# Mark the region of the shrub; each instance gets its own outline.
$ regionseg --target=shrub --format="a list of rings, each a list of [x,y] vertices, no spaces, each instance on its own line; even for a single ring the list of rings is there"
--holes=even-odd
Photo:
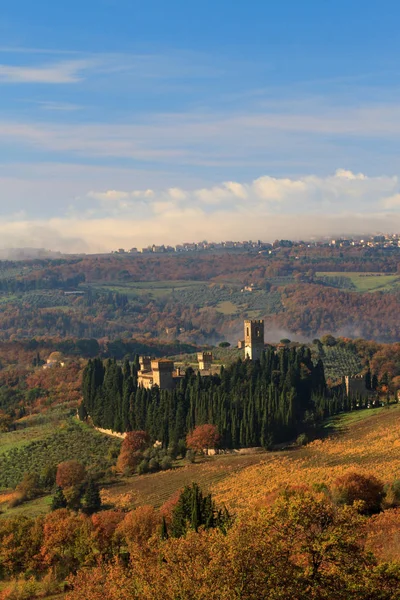
[[[1,596],[1,600],[27,600],[38,597],[40,591],[40,585],[33,576],[27,580],[14,580],[8,588],[3,592]]]
[[[159,470],[160,466],[160,465],[157,459],[155,458],[151,458],[151,459],[149,462],[149,470],[154,472],[155,471]]]
[[[178,442],[178,455],[182,455],[180,456],[184,459],[186,455],[187,449],[186,442],[184,439],[180,439]]]
[[[51,509],[52,511],[67,507],[67,501],[64,495],[63,491],[61,487],[57,487],[53,496],[52,500]]]
[[[162,470],[168,470],[172,468],[172,461],[170,457],[169,456],[165,456],[162,460],[160,466]]]
[[[329,491],[329,489],[325,483],[314,483],[312,486],[313,491],[317,492],[318,493],[322,493],[327,494]]]
[[[186,457],[187,459],[190,463],[194,463],[195,461],[195,452],[191,449],[189,448],[186,453]]]
[[[137,471],[139,475],[141,475],[149,472],[149,461],[145,459],[143,459],[139,464],[137,468]]]
[[[297,437],[296,442],[297,444],[301,446],[305,446],[309,441],[308,436],[304,433],[302,433]]]
[[[385,500],[384,502],[385,508],[395,508],[400,506],[400,480],[395,480],[390,484],[386,485],[384,490],[385,492]]]
[[[381,510],[384,497],[384,484],[374,476],[370,475],[368,476],[353,472],[338,478],[334,483],[332,489],[332,497],[336,503],[350,505],[360,502],[357,508],[362,514],[371,514],[379,512]]]
[[[10,508],[14,508],[22,504],[25,500],[21,494],[17,494],[9,501],[8,506]]]
[[[168,448],[168,455],[173,459],[171,460],[175,460],[179,454],[179,447],[177,443],[171,443],[169,447]]]
[[[149,446],[150,440],[148,434],[144,431],[139,430],[128,432],[122,444],[116,467],[118,472],[128,472],[133,473],[136,469],[141,460],[143,451]]]

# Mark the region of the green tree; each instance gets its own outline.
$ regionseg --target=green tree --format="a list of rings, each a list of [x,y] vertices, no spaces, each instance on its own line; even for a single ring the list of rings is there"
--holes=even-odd
[[[64,495],[62,488],[59,486],[57,486],[56,490],[53,496],[51,506],[51,510],[53,511],[67,507],[67,501]]]
[[[222,529],[227,527],[230,518],[227,510],[217,510],[211,494],[204,496],[200,488],[196,482],[191,485],[184,488],[172,513],[171,534],[174,537],[180,537],[184,535],[189,528],[197,532],[200,527],[208,529],[218,527]]]
[[[84,512],[89,515],[93,514],[101,509],[101,499],[99,487],[98,483],[91,478],[88,481],[82,500],[82,507]]]

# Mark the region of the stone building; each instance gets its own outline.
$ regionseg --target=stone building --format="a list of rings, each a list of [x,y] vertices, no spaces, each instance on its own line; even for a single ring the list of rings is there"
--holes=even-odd
[[[156,385],[161,389],[169,390],[174,389],[178,381],[182,376],[179,369],[176,369],[172,360],[164,359],[153,359],[148,356],[140,356],[139,359],[140,370],[138,374],[138,386],[149,389]]]
[[[264,320],[244,320],[244,331],[245,359],[256,360],[260,359],[264,350]]]
[[[348,375],[344,377],[344,384],[346,391],[346,395],[349,397],[354,397],[356,396],[363,399],[368,399],[375,400],[378,396],[377,392],[373,390],[368,390],[366,386],[366,381],[364,376],[359,374],[359,375],[350,376]]]
[[[43,369],[45,369],[57,367],[64,367],[65,365],[65,359],[62,353],[56,351],[51,353],[47,359],[46,363],[47,364],[43,365]]]
[[[211,352],[198,352],[197,355],[198,363],[200,372],[204,371],[209,372],[211,371],[213,356]]]

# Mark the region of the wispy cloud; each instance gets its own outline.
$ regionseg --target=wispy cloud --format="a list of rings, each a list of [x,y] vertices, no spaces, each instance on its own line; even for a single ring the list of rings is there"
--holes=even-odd
[[[66,84],[79,82],[82,78],[82,72],[92,64],[86,60],[72,60],[38,66],[20,66],[0,64],[0,83],[4,83],[57,84]]]
[[[48,101],[39,101],[35,103],[43,110],[48,111],[55,111],[68,112],[80,110],[82,108],[80,105],[71,103],[64,102]]]
[[[331,140],[389,140],[396,144],[400,133],[400,104],[388,105],[354,108],[321,106],[315,113],[290,111],[228,114],[197,112],[142,115],[131,119],[124,123],[70,123],[0,122],[0,133],[4,142],[8,139],[52,151],[67,152],[83,156],[122,157],[145,161],[149,160],[202,165],[225,164],[237,165],[247,161],[255,165],[266,159],[296,155],[298,160],[305,160],[307,151],[317,160],[321,155],[321,151],[335,146]],[[337,149],[338,157],[345,151],[345,147]],[[47,108],[58,108],[50,103]]]

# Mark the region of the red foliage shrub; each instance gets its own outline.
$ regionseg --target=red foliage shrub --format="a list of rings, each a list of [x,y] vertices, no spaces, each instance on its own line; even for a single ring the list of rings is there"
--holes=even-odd
[[[144,431],[138,430],[134,431],[128,432],[122,444],[116,467],[118,472],[128,472],[132,473],[136,468],[141,458],[140,454],[150,443],[149,435]]]
[[[373,475],[366,476],[355,472],[352,472],[337,478],[332,487],[332,494],[335,501],[340,504],[352,505],[356,502],[361,501],[359,511],[365,514],[371,514],[380,512],[384,495],[384,484]]]

